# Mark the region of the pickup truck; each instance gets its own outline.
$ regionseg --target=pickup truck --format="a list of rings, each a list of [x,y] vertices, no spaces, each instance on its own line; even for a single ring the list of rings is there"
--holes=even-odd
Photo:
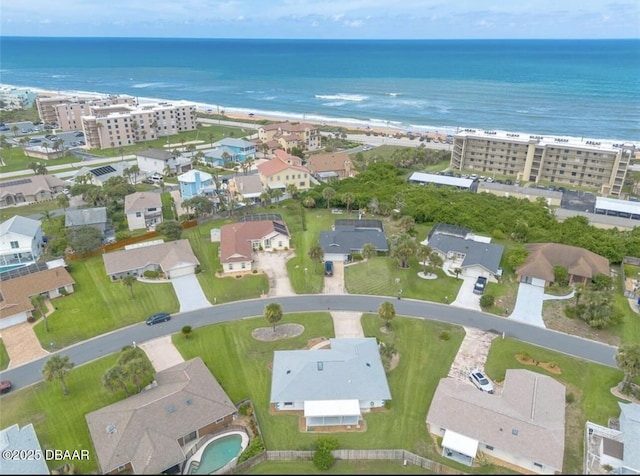
[[[325,264],[325,273],[324,271],[325,276],[333,276],[333,261],[326,261]]]
[[[484,291],[486,287],[487,282],[487,278],[483,276],[479,276],[474,286],[473,292],[476,294],[483,294]]]

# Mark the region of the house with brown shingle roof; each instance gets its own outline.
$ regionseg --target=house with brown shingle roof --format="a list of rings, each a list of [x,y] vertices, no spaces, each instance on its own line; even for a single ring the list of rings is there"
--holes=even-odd
[[[440,380],[426,418],[430,433],[442,437],[442,455],[470,466],[480,452],[537,474],[551,474],[562,472],[565,440],[565,386],[550,377],[522,369],[507,369],[502,392],[494,394],[482,392],[468,382],[446,378]]]
[[[547,285],[553,283],[555,278],[553,270],[554,266],[562,266],[568,270],[570,283],[588,283],[596,274],[610,275],[608,259],[582,248],[556,243],[537,243],[524,245],[529,252],[527,259],[516,271],[517,278],[521,282],[542,285]]]
[[[160,194],[148,192],[136,192],[125,196],[124,210],[127,220],[129,230],[144,229],[154,228],[157,224],[162,222],[162,204]]]
[[[256,221],[248,221],[225,225],[220,229],[220,240],[219,255],[224,273],[239,272],[248,272],[252,270],[252,253],[261,250],[269,251],[289,249],[290,243],[290,234],[285,222],[276,220],[260,220]]]
[[[349,155],[344,152],[334,152],[332,153],[314,154],[310,156],[307,161],[307,166],[312,175],[320,179],[327,179],[335,177],[342,179],[348,177],[352,177],[355,173]]]
[[[297,165],[290,164],[278,158],[275,158],[258,165],[257,167],[261,181],[265,189],[282,189],[283,193],[286,189],[287,185],[292,184],[296,186],[298,190],[306,190],[310,188],[309,170],[305,167]]]
[[[34,309],[29,298],[42,293],[47,299],[54,299],[74,292],[75,281],[64,267],[56,267],[37,272],[4,280],[0,288],[0,329],[2,329],[25,322]]]
[[[71,185],[70,183],[52,175],[34,175],[29,177],[19,178],[14,178],[0,182],[0,205],[2,207],[31,202],[50,200],[54,198],[59,194],[63,193],[63,189]]]
[[[96,411],[89,413],[85,416],[102,474],[160,474],[170,469],[176,469],[169,474],[181,474],[181,468],[193,443],[204,436],[225,429],[237,416],[236,408],[200,358],[190,360],[156,373],[156,386]],[[249,438],[244,435],[242,449],[246,447]]]
[[[145,271],[162,271],[168,279],[195,273],[195,268],[199,265],[199,261],[193,252],[187,239],[173,241],[164,243],[149,242],[136,244],[133,248],[103,254],[103,259],[107,275],[113,280],[119,279],[126,275],[142,276]]]

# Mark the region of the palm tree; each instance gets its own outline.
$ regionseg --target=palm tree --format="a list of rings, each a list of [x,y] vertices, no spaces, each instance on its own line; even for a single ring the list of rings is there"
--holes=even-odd
[[[293,183],[288,183],[290,184],[287,184],[285,189],[291,198],[295,198],[295,197],[297,194],[298,190],[297,186]]]
[[[620,347],[615,357],[618,367],[623,371],[624,375],[623,379],[620,385],[622,392],[626,393],[631,385],[632,380],[639,376],[640,376],[640,344],[636,343],[628,344]]]
[[[139,393],[141,390],[141,385],[147,375],[149,370],[147,365],[145,361],[141,358],[135,358],[127,363],[124,369],[125,373],[136,388],[136,393]]]
[[[355,201],[355,197],[353,193],[349,192],[345,192],[341,197],[341,202],[345,204],[347,207],[347,215],[350,211],[350,208],[351,204]]]
[[[130,126],[132,131],[134,135],[134,139],[137,141],[138,132],[139,126],[137,122],[135,121],[133,121]]]
[[[407,233],[413,229],[415,225],[415,219],[411,216],[405,215],[400,218],[399,222],[399,226],[402,233]]]
[[[28,168],[32,169],[34,173],[37,173],[38,168],[40,164],[38,163],[39,162],[33,161],[28,164]]]
[[[39,175],[46,175],[48,171],[45,165],[43,164],[38,164],[38,166],[36,170],[36,174]]]
[[[126,275],[122,277],[122,282],[125,286],[129,287],[132,300],[134,297],[133,284],[138,279],[132,275]]]
[[[391,324],[391,320],[395,317],[396,313],[394,305],[388,301],[384,301],[379,307],[378,313],[381,319],[383,319],[385,323],[385,327],[390,330]]]
[[[112,367],[103,375],[102,380],[103,386],[109,391],[114,393],[120,390],[124,391],[126,396],[130,396],[127,384],[127,376],[122,366],[116,365]]]
[[[46,211],[42,211],[40,215],[42,221],[48,222],[52,220],[53,216],[52,212],[48,210],[44,210]]]
[[[215,136],[214,133],[210,132],[208,135],[209,143],[210,141],[210,146],[213,147],[213,144]]]
[[[281,189],[279,188],[273,188],[275,189],[271,189],[269,193],[270,193],[271,197],[277,202],[279,202],[280,199],[283,195],[283,193]]]
[[[133,175],[134,179],[133,184],[137,183],[137,177],[140,172],[140,169],[138,165],[136,164],[135,164],[130,167],[129,168],[130,173]]]
[[[362,250],[362,255],[367,261],[367,269],[369,266],[368,260],[369,262],[369,260],[377,255],[377,248],[371,243],[365,243]]]
[[[437,269],[441,268],[444,263],[444,261],[441,255],[436,251],[433,251],[429,254],[428,259],[431,270],[434,274]]]
[[[30,297],[30,301],[31,305],[41,313],[45,326],[46,332],[50,332],[49,331],[48,323],[46,315],[46,310],[44,305],[45,303],[45,297],[41,294],[37,294]]]
[[[415,247],[415,241],[406,232],[398,235],[393,236],[391,240],[391,256],[397,259],[401,268],[409,268],[408,259],[414,253]]]
[[[69,356],[65,356],[55,355],[47,361],[42,371],[44,378],[48,382],[56,379],[60,380],[64,396],[68,394],[68,391],[65,383],[65,379],[69,371],[74,367],[74,363],[70,361]]]
[[[61,139],[56,139],[58,140],[54,141],[53,146],[54,151],[59,151],[64,145],[64,141]]]
[[[194,153],[196,151],[196,147],[195,144],[190,144],[186,146],[186,151],[191,153],[191,156],[193,159]]]
[[[306,208],[314,208],[316,204],[316,202],[314,198],[309,196],[310,197],[306,197],[303,201],[303,206]]]
[[[118,150],[118,154],[121,155],[121,160],[124,160],[124,157],[125,149],[121,147]]]
[[[282,306],[277,303],[269,303],[265,308],[264,314],[265,318],[269,323],[273,324],[273,331],[275,332],[276,323],[280,321],[283,317],[283,313]]]
[[[324,251],[322,247],[317,242],[315,245],[311,246],[308,252],[309,257],[314,263],[314,270],[317,270],[317,264],[323,261],[324,257]]]
[[[330,207],[331,201],[336,194],[336,190],[330,187],[326,187],[322,192],[322,197],[326,200],[327,206],[327,211]]]
[[[66,194],[62,193],[58,195],[57,194],[56,200],[59,206],[63,207],[64,208],[62,209],[66,211],[66,209],[69,205],[69,199]]]
[[[11,130],[14,135],[15,136],[16,136],[18,131],[20,130],[18,126],[15,125],[11,127]]]
[[[426,267],[427,269],[427,262],[433,250],[431,247],[421,244],[417,246],[416,252],[416,256],[419,262],[423,267],[423,274],[427,274]]]

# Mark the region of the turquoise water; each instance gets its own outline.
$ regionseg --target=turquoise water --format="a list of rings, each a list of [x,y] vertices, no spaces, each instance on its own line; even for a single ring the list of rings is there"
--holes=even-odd
[[[209,474],[223,467],[233,459],[240,454],[242,447],[242,435],[234,434],[213,441],[205,447],[199,465],[195,471],[190,471],[191,474]]]
[[[391,125],[402,129],[452,131],[465,127],[636,141],[640,140],[640,40],[270,40],[122,38],[48,38],[2,37],[0,43],[2,83],[60,91],[74,90],[129,94],[142,98],[183,99],[231,111],[262,113],[311,120],[340,120],[363,125]]]
[[[15,264],[17,265],[12,265],[4,266],[0,267],[0,273],[27,266],[27,264]]]

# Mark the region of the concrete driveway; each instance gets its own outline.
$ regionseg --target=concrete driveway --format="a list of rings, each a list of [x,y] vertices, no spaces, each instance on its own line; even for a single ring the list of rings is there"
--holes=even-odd
[[[333,276],[325,276],[324,281],[323,294],[345,294],[344,283],[344,277],[345,267],[344,262],[334,261],[333,272]]]
[[[474,294],[473,290],[477,277],[462,277],[463,283],[459,290],[458,294],[455,299],[450,305],[454,306],[481,311],[480,302],[480,295]]]
[[[542,308],[544,297],[544,287],[534,285],[520,282],[515,307],[509,318],[513,320],[541,327],[546,328],[542,318]]]
[[[211,306],[211,304],[206,298],[198,280],[195,274],[178,277],[170,280],[174,288],[175,292],[180,304],[180,312],[185,312],[200,309]]]
[[[268,296],[291,296],[295,295],[289,279],[286,266],[286,262],[296,254],[290,250],[288,251],[277,251],[272,252],[266,251],[253,253],[254,267],[265,272],[269,280],[269,289]]]
[[[178,352],[177,348],[173,345],[171,336],[166,336],[147,341],[144,343],[138,346],[143,349],[149,358],[156,372],[159,372],[184,362],[182,355]]]

